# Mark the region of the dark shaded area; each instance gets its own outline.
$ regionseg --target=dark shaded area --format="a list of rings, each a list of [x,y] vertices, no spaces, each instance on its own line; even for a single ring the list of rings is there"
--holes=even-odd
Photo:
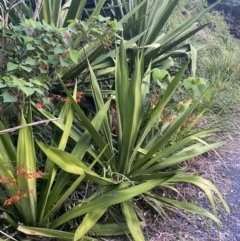
[[[96,0],[88,0],[85,7],[88,8],[94,8],[97,2]],[[111,3],[111,0],[106,0],[105,4],[110,3]],[[65,4],[66,0],[62,0],[62,5]]]
[[[235,37],[240,38],[240,0],[227,0],[223,1],[214,8],[217,10],[223,12],[224,15],[226,20],[230,26],[230,31]],[[217,0],[208,0],[208,3],[211,4],[215,2]]]

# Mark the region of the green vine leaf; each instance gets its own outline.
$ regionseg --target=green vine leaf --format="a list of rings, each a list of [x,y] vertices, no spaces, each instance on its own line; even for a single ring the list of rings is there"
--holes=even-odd
[[[8,62],[7,65],[7,71],[11,71],[17,69],[18,68],[18,64],[15,64],[11,62]]]
[[[6,92],[3,92],[1,96],[3,97],[3,102],[6,103],[12,103],[17,101],[17,97],[13,96],[10,95],[8,91],[4,91]]]
[[[36,65],[36,61],[35,60],[28,56],[25,61],[25,64],[35,66]]]
[[[33,88],[27,87],[20,87],[21,90],[25,93],[27,97],[33,94],[35,91]]]
[[[21,68],[25,70],[30,73],[32,71],[32,67],[27,66],[23,65],[21,65]]]
[[[73,62],[76,64],[78,63],[78,59],[79,55],[77,50],[70,50],[70,56]]]
[[[169,75],[168,71],[164,70],[166,69],[161,69],[155,68],[154,67],[153,72],[152,76],[154,81],[160,80],[159,81],[167,79]]]

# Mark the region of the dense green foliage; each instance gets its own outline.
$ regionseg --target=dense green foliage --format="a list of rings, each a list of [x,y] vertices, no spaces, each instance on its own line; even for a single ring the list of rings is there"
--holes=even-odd
[[[198,55],[197,76],[200,76],[204,78],[208,81],[209,88],[211,95],[211,101],[200,104],[199,108],[208,110],[211,114],[222,115],[223,119],[225,118],[225,114],[228,113],[229,118],[232,110],[238,105],[239,99],[239,85],[240,81],[239,62],[238,54],[240,50],[240,44],[239,40],[234,38],[230,33],[230,29],[227,23],[225,22],[223,14],[221,12],[213,11],[212,13],[207,13],[199,20],[198,24],[202,24],[211,21],[212,23],[187,40],[187,42],[193,45],[198,51]],[[166,26],[173,27],[184,21],[186,19],[196,14],[207,5],[205,0],[197,1],[193,3],[185,0],[181,0],[179,4],[170,20]],[[221,4],[225,4],[222,0]]]
[[[105,1],[100,0],[88,20],[81,20],[86,1],[67,1],[67,6],[53,0],[43,2],[38,21],[26,19],[27,13],[35,16],[28,1],[17,6],[11,14],[8,26],[2,25],[2,38],[1,49],[6,57],[1,64],[1,79],[0,83],[3,111],[16,103],[15,107],[18,123],[10,123],[19,129],[8,129],[7,115],[0,124],[0,191],[1,217],[6,235],[17,230],[17,238],[22,239],[32,236],[71,240],[97,240],[97,236],[106,236],[131,235],[135,241],[145,240],[141,227],[142,223],[140,218],[142,214],[139,204],[148,206],[164,219],[168,218],[164,208],[178,208],[210,218],[219,224],[216,196],[228,213],[229,207],[215,186],[209,181],[201,177],[188,174],[183,164],[190,159],[221,146],[223,142],[207,143],[207,138],[218,133],[218,129],[199,128],[196,124],[202,115],[207,103],[211,111],[216,111],[215,101],[220,97],[214,94],[219,88],[224,93],[232,83],[239,84],[239,74],[227,51],[234,51],[235,41],[232,37],[222,34],[228,29],[219,14],[208,14],[213,6],[206,8],[205,1],[199,1],[193,6],[185,0],[134,1],[132,5],[124,1],[113,1],[113,10],[117,19],[112,20],[99,14]],[[179,193],[176,187],[177,183],[190,183],[203,190],[211,205],[212,212],[187,202],[184,198],[166,197],[163,192],[157,193],[153,189],[170,190]],[[49,109],[44,99],[51,99],[46,90],[50,92],[58,91],[66,96],[62,105],[55,105],[53,109]],[[44,119],[48,121],[46,134],[39,141],[35,126]],[[82,102],[87,102],[87,96],[92,102],[92,117],[83,107]],[[222,26],[210,22],[214,19],[221,19]],[[18,137],[8,133],[18,130]],[[22,14],[17,14],[20,8]]]
[[[68,70],[73,68],[80,64],[85,58],[84,45],[89,42],[94,43],[95,46],[101,46],[112,40],[115,33],[121,29],[116,22],[103,17],[95,17],[94,22],[84,21],[74,21],[66,28],[59,29],[52,26],[43,21],[43,24],[30,20],[26,19],[25,22],[4,31],[5,37],[5,53],[6,57],[3,60],[3,64],[2,68],[7,70],[0,76],[3,81],[0,87],[3,91],[1,94],[5,103],[17,101],[18,91],[23,92],[26,97],[33,95],[36,91],[39,94],[44,95],[44,90],[50,90],[56,82],[57,76],[63,76]],[[31,36],[28,34],[33,30]],[[2,33],[0,36],[3,37]]]

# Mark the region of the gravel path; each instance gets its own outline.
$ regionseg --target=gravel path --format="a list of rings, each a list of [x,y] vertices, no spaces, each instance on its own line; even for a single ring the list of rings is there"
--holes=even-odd
[[[220,240],[227,241],[240,241],[240,153],[236,154],[229,155],[229,156],[227,160],[225,160],[227,165],[229,169],[229,173],[227,173],[224,169],[222,173],[223,177],[223,180],[217,184],[219,188],[227,202],[231,210],[231,212],[229,216],[224,222],[223,220],[223,225],[220,232]]]

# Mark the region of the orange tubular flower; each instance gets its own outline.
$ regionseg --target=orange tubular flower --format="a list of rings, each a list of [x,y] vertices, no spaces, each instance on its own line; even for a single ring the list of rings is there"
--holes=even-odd
[[[20,196],[19,195],[15,195],[11,198],[13,202],[16,202],[20,200]]]
[[[26,168],[24,167],[21,168],[16,170],[16,175],[22,174],[26,172]]]
[[[15,178],[11,180],[12,181],[10,182],[15,184],[17,181],[17,179]]]
[[[78,92],[77,94],[77,98],[76,102],[79,103],[80,103],[81,100],[83,96],[83,92]]]
[[[27,192],[23,194],[22,197],[24,198],[28,198],[28,193]]]
[[[32,175],[33,178],[41,178],[42,174],[42,172],[40,171],[36,172],[33,172]]]
[[[20,196],[18,195],[14,195],[14,196],[6,200],[5,201],[3,205],[4,206],[12,205],[13,203],[19,201],[20,200]]]
[[[25,179],[28,180],[32,178],[32,174],[30,173],[26,173],[25,175]]]
[[[3,205],[4,206],[8,206],[13,204],[13,200],[10,198],[6,200],[5,201]]]
[[[33,189],[29,189],[28,192],[29,194],[33,194],[34,190]]]
[[[3,179],[5,181],[9,181],[9,178],[6,176],[4,176]]]
[[[42,108],[46,106],[42,103],[36,103],[35,106],[37,108]]]

